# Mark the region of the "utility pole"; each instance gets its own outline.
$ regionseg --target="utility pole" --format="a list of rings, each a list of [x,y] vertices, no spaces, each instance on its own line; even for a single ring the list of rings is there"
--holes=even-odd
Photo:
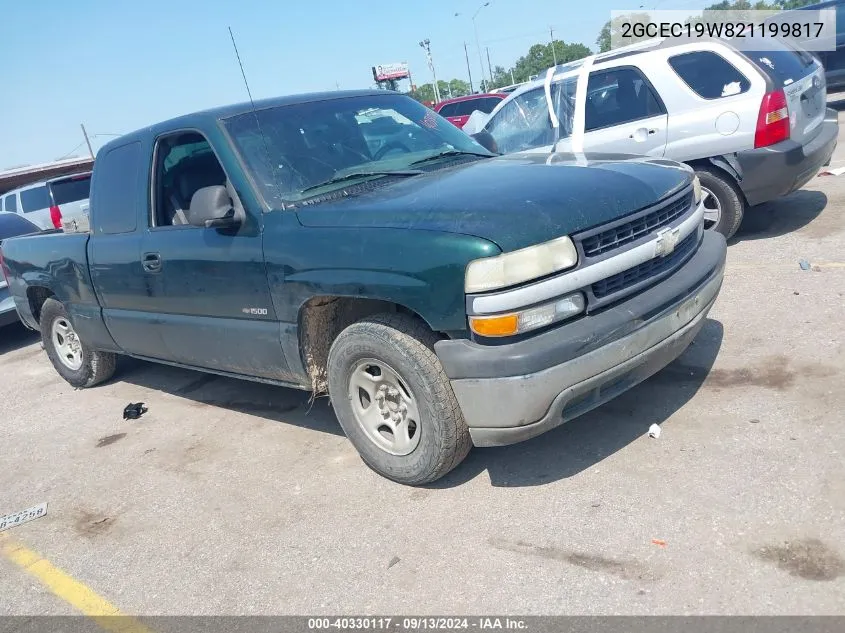
[[[88,147],[90,155],[93,160],[94,156],[94,153],[86,130],[84,124],[80,123],[81,127],[85,140],[86,143]]]
[[[481,86],[480,90],[485,90],[485,85],[486,81],[482,56],[477,26],[476,19],[480,11],[491,4],[492,0],[489,0],[480,5],[471,18],[473,25],[481,73]],[[454,15],[456,17],[463,15],[465,15],[457,11]]]
[[[555,46],[553,32],[553,28],[550,24],[549,31],[550,29],[550,40],[553,54],[554,64],[556,66],[558,65],[557,62]]]
[[[512,84],[516,84],[514,77],[513,70],[511,67],[510,72],[512,83]]]
[[[428,64],[433,76],[433,84],[435,99],[435,104],[440,102],[441,98],[437,81],[433,59],[430,49],[430,39],[426,39],[418,43],[425,50]]]
[[[470,92],[472,95],[475,91],[474,90],[472,78],[470,65],[468,55],[468,50],[466,42],[464,42],[465,54],[466,61],[469,80],[470,88]]]
[[[493,75],[490,58],[489,47],[486,47],[486,52],[488,64],[488,70],[491,83],[493,80]]]

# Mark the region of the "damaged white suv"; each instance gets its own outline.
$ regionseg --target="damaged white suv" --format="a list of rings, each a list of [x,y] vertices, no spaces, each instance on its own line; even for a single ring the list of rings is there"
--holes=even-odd
[[[664,157],[688,164],[697,172],[705,198],[706,225],[730,238],[738,228],[746,208],[782,196],[803,186],[831,158],[838,136],[837,112],[827,109],[824,69],[812,55],[780,41],[768,40],[759,52],[742,52],[722,41],[673,42],[654,40],[619,49],[553,68],[544,76],[517,89],[480,123],[473,116],[464,129],[488,148],[499,153],[528,152],[609,152]]]

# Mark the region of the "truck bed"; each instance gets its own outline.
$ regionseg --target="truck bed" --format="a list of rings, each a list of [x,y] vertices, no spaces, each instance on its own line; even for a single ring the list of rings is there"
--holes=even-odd
[[[22,320],[28,327],[37,328],[37,314],[33,314],[32,303],[32,288],[66,299],[70,310],[74,305],[91,307],[97,305],[88,266],[87,249],[89,233],[58,233],[35,235],[7,239],[2,246],[3,261],[9,277],[9,289]]]

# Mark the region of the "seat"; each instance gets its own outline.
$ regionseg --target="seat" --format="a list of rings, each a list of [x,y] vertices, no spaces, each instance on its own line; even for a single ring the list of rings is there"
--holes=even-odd
[[[171,225],[183,225],[188,223],[185,213],[189,207],[192,198],[195,192],[204,187],[219,185],[225,186],[226,182],[225,173],[213,153],[209,153],[189,160],[185,166],[181,168],[175,177],[174,186],[170,193],[171,213],[169,220]]]

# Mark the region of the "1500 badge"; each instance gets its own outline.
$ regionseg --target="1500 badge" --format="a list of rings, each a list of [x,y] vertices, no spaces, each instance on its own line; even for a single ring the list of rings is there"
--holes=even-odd
[[[242,309],[242,313],[250,315],[265,316],[269,313],[267,308],[262,308],[246,307]]]

